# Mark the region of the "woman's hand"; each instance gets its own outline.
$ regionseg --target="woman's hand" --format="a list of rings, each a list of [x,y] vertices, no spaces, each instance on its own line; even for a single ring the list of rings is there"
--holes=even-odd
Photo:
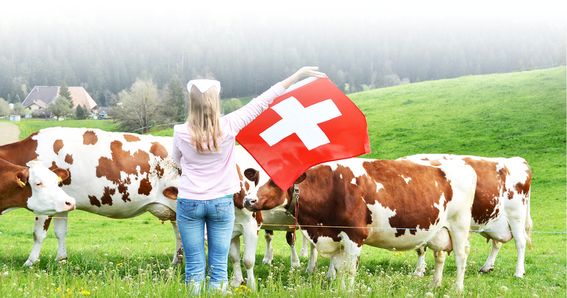
[[[325,73],[318,71],[319,68],[315,66],[305,66],[296,71],[295,73],[281,82],[284,88],[288,88],[296,82],[304,78],[309,77],[313,77],[324,78],[328,76]]]

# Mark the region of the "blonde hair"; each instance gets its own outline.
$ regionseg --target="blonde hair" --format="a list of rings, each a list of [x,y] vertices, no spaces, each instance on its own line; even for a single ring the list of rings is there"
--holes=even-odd
[[[215,87],[210,88],[202,94],[196,86],[192,86],[189,96],[188,120],[187,121],[189,130],[192,134],[192,139],[197,152],[201,153],[208,152],[219,152],[219,140],[222,135],[219,122],[220,116],[220,105],[219,90]]]

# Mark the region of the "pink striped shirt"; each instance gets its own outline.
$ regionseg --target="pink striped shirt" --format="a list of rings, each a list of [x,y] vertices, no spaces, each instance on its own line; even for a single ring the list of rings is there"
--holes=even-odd
[[[220,152],[202,153],[197,152],[191,141],[191,134],[186,123],[174,126],[174,135],[172,155],[173,159],[182,168],[182,174],[179,181],[179,198],[199,200],[209,200],[235,193],[239,191],[239,178],[236,169],[236,163],[233,151],[235,147],[235,138],[239,131],[263,112],[276,97],[284,93],[285,87],[278,83],[243,107],[220,118],[220,125],[223,136],[219,139],[220,147]]]

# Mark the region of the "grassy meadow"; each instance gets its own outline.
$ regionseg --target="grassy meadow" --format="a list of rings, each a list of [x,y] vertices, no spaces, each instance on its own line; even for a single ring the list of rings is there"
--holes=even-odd
[[[516,257],[514,242],[507,243],[501,249],[494,271],[488,274],[478,273],[490,250],[490,245],[479,235],[471,233],[471,249],[465,281],[465,292],[461,294],[454,292],[455,263],[452,255],[447,258],[443,286],[434,290],[431,286],[433,256],[427,253],[428,270],[424,279],[412,276],[416,260],[414,251],[392,252],[367,246],[363,248],[355,286],[347,292],[339,291],[336,282],[326,280],[325,274],[329,263],[328,259],[319,258],[317,272],[311,276],[304,273],[306,260],[302,259],[302,270],[289,269],[289,251],[283,233],[276,233],[274,245],[275,255],[273,267],[261,264],[265,245],[261,231],[255,272],[258,280],[258,291],[254,294],[244,287],[231,290],[233,296],[290,297],[445,297],[566,297],[566,291],[566,171],[566,68],[560,67],[548,69],[504,74],[473,76],[403,85],[357,93],[349,95],[366,114],[372,149],[368,157],[390,159],[417,153],[448,153],[490,156],[521,156],[528,160],[533,170],[531,210],[534,223],[533,248],[526,253],[526,276],[522,279],[514,278]],[[126,220],[114,220],[79,211],[70,214],[67,247],[69,258],[63,265],[55,262],[57,242],[51,230],[44,244],[40,263],[29,269],[22,267],[32,246],[32,231],[34,215],[24,210],[17,210],[0,217],[0,297],[164,297],[187,296],[187,290],[182,283],[183,268],[169,266],[175,243],[170,223],[163,224],[149,214]],[[19,123],[22,138],[43,126],[94,126],[109,130],[115,129],[111,122],[97,121],[72,121],[54,122],[27,120]],[[170,135],[171,129],[156,133]]]

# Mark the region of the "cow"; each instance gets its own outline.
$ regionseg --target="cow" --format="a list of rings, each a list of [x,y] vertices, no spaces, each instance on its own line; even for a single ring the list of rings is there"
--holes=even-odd
[[[69,175],[62,182],[62,189],[70,196],[75,198],[77,209],[113,218],[130,218],[147,211],[163,221],[171,221],[177,240],[173,263],[178,263],[182,254],[180,237],[175,222],[175,213],[178,177],[181,173],[169,156],[172,145],[172,138],[124,133],[113,133],[97,129],[52,127],[43,129],[21,141],[0,146],[0,157],[17,165],[24,165],[31,160],[38,159],[47,167],[65,169]],[[36,218],[34,230],[34,244],[29,257],[24,265],[31,266],[39,260],[40,250],[52,217],[43,215]],[[58,240],[57,260],[65,260],[67,256],[65,244],[65,238],[67,230],[67,212],[61,212],[54,217],[55,233]]]
[[[526,244],[531,244],[531,230],[533,225],[530,213],[530,195],[532,172],[526,160],[520,157],[504,158],[490,158],[474,156],[467,156],[440,154],[421,154],[402,158],[421,163],[435,165],[445,160],[459,160],[463,161],[474,169],[478,177],[472,211],[471,230],[479,233],[492,243],[492,249],[484,265],[480,268],[480,272],[487,273],[493,270],[496,257],[502,244],[507,242],[514,238],[517,252],[517,262],[514,277],[522,278],[526,270],[524,264]],[[425,248],[419,248],[418,253],[418,263],[416,267],[415,275],[422,276],[425,271],[426,265],[424,256]]]
[[[60,212],[67,212],[75,209],[75,200],[64,192],[59,186],[60,181],[67,178],[68,174],[66,170],[58,168],[50,170],[37,161],[32,161],[28,162],[27,166],[20,166],[0,158],[0,214],[4,214],[12,210],[19,208],[25,208],[32,211],[37,214],[46,215],[53,215]]]
[[[464,290],[464,275],[468,253],[468,235],[470,227],[471,211],[476,183],[476,175],[473,169],[462,162],[454,161],[442,161],[439,166],[424,165],[407,160],[348,159],[323,164],[310,168],[295,181],[295,186],[283,191],[271,180],[260,187],[256,197],[245,200],[245,207],[252,212],[277,208],[294,208],[296,200],[300,201],[297,220],[303,232],[317,248],[319,254],[331,257],[331,264],[341,276],[341,284],[345,288],[346,276],[353,283],[357,264],[363,244],[393,250],[411,250],[425,245],[435,251],[436,266],[433,281],[434,286],[440,286],[445,258],[447,251],[454,251],[457,266],[456,289],[460,291]],[[294,187],[300,194],[294,199]]]
[[[231,286],[240,286],[244,281],[240,263],[241,259],[240,254],[240,235],[244,240],[244,250],[242,260],[247,272],[246,284],[251,290],[256,288],[254,273],[253,269],[255,264],[258,235],[258,230],[261,228],[271,230],[266,230],[266,239],[267,243],[265,255],[263,261],[264,264],[271,264],[273,257],[271,242],[273,230],[283,230],[287,232],[286,237],[291,253],[291,267],[300,267],[300,262],[295,249],[295,234],[294,219],[284,211],[280,211],[252,212],[244,208],[244,203],[247,198],[254,197],[259,186],[268,180],[268,176],[255,161],[252,156],[239,146],[235,151],[237,163],[237,170],[240,180],[240,191],[234,195],[235,215],[235,221],[229,254],[230,259],[233,264],[233,276],[231,279]],[[304,240],[304,245],[309,242]]]

